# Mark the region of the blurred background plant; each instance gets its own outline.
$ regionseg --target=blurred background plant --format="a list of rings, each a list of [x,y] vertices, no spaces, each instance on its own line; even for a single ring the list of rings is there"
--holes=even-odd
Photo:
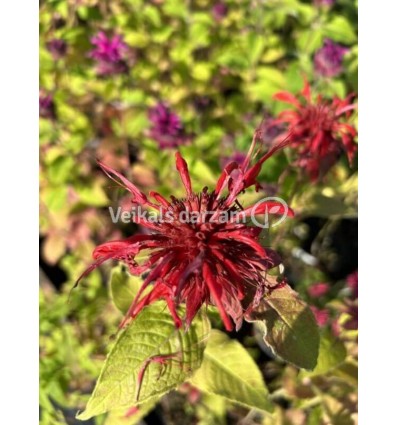
[[[241,161],[251,142],[253,131],[263,119],[265,148],[287,130],[288,122],[276,118],[292,107],[273,98],[281,90],[298,96],[307,79],[315,102],[318,95],[331,104],[333,98],[354,100],[357,90],[357,2],[345,0],[252,0],[211,2],[206,0],[111,0],[50,0],[40,2],[40,216],[41,424],[74,424],[76,411],[84,407],[121,317],[109,297],[106,267],[92,273],[83,285],[67,298],[75,280],[91,260],[91,252],[98,243],[136,233],[136,224],[112,223],[108,206],[130,209],[129,198],[108,181],[96,164],[96,157],[127,176],[145,191],[155,190],[167,196],[180,187],[174,169],[174,152],[177,147],[188,161],[198,188],[214,185],[222,167],[231,159]],[[219,397],[207,395],[186,384],[163,398],[158,405],[122,418],[111,414],[88,421],[99,424],[130,424],[137,423],[194,424],[254,423],[273,424],[356,424],[357,322],[357,177],[355,154],[351,167],[338,140],[326,172],[313,182],[298,161],[294,146],[268,161],[261,175],[263,196],[279,195],[292,205],[297,217],[272,230],[269,243],[282,254],[289,282],[312,306],[323,332],[320,360],[314,372],[303,372],[271,356],[258,337],[256,327],[247,323],[240,332],[230,334],[249,349],[263,375],[277,409],[273,417],[239,407]],[[350,115],[335,120],[356,127],[356,110],[350,110]]]

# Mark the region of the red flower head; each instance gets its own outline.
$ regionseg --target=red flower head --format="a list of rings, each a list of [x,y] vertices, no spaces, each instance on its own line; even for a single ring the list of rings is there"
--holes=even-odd
[[[266,211],[278,214],[284,213],[281,203],[264,200],[251,207],[243,208],[237,200],[238,195],[251,186],[258,185],[256,180],[263,164],[269,157],[289,142],[283,141],[261,156],[259,154],[259,135],[257,130],[248,154],[242,164],[231,162],[225,166],[214,190],[210,191],[206,186],[200,193],[193,193],[187,162],[176,152],[176,166],[186,191],[186,197],[178,199],[172,196],[170,202],[157,192],[150,192],[149,198],[122,175],[101,162],[99,164],[106,174],[132,194],[132,204],[156,210],[158,214],[156,220],[133,216],[133,220],[146,228],[149,232],[132,236],[128,239],[108,242],[97,247],[93,254],[95,261],[82,275],[78,281],[105,261],[111,259],[123,261],[134,275],[148,273],[121,326],[138,314],[144,307],[158,299],[165,299],[178,328],[182,323],[177,313],[177,306],[184,301],[186,305],[185,324],[189,325],[203,304],[216,306],[227,330],[233,330],[232,319],[238,329],[245,313],[256,307],[268,289],[265,273],[280,263],[276,253],[260,244],[260,227],[248,226],[243,219],[254,213],[262,214]],[[145,250],[150,255],[139,265],[137,255]],[[181,220],[182,214],[190,214],[191,220]],[[144,294],[144,290],[152,284],[150,292]],[[288,208],[288,216],[294,213]],[[251,161],[258,155],[257,161]]]
[[[306,82],[299,98],[288,92],[279,92],[273,98],[293,105],[296,110],[287,110],[280,113],[276,122],[289,124],[288,132],[292,147],[297,149],[299,166],[305,168],[312,181],[319,179],[336,163],[342,151],[346,152],[348,158],[351,164],[354,157],[357,147],[354,141],[357,132],[354,127],[344,122],[344,118],[348,118],[355,107],[350,101],[350,96],[345,99],[334,98],[331,102],[324,99],[319,95],[315,101],[311,100],[310,85]],[[286,136],[285,132],[282,137]]]

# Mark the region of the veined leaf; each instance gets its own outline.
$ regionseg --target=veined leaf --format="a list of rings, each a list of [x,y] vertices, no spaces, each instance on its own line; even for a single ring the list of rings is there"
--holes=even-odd
[[[248,408],[252,408],[262,410],[269,412],[273,410],[273,406],[268,399],[268,391],[263,380],[261,373],[253,359],[243,346],[239,342],[230,339],[226,334],[216,330],[212,330],[205,352],[203,363],[191,379],[192,384],[207,393],[214,394],[222,396],[231,401],[242,405]]]
[[[157,302],[147,307],[122,331],[110,352],[104,365],[93,393],[86,407],[85,411],[76,416],[79,420],[85,420],[108,411],[125,408],[129,408],[160,397],[187,379],[201,365],[205,346],[210,330],[209,320],[204,312],[200,311],[188,330],[176,329],[172,318],[164,302]]]
[[[295,365],[301,368],[313,370],[317,363],[320,339],[318,328],[313,313],[306,303],[300,300],[296,292],[291,289],[287,284],[283,287],[278,289],[274,289],[270,295],[264,300],[261,308],[250,314],[247,320],[256,322],[264,333],[264,341],[270,348],[274,354]]]

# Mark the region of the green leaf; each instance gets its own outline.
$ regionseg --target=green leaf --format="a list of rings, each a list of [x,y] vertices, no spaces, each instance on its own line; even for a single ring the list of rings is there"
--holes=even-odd
[[[248,91],[254,101],[255,100],[266,102],[264,103],[271,101],[273,95],[277,92],[285,88],[285,80],[283,74],[278,70],[272,67],[261,66],[257,68],[257,80],[248,86]]]
[[[346,350],[343,342],[333,336],[329,331],[325,331],[321,336],[318,359],[317,364],[314,370],[310,372],[308,371],[301,371],[301,376],[313,376],[318,375],[325,374],[339,366],[343,363],[346,357]]]
[[[142,419],[155,407],[157,400],[153,400],[141,405],[132,411],[132,409],[113,410],[109,412],[106,418],[104,425],[134,425],[138,423],[142,423]]]
[[[127,272],[123,266],[118,266],[113,269],[111,274],[110,283],[111,296],[116,307],[124,314],[127,312],[131,304],[138,292],[143,283],[141,278],[138,276],[133,276]],[[146,293],[144,290],[144,294]]]
[[[265,45],[265,38],[261,37],[254,33],[249,33],[248,37],[247,38],[247,44],[249,48],[247,52],[247,55],[249,60],[252,65],[255,65],[258,61],[264,49]]]
[[[297,39],[297,44],[299,49],[304,52],[308,54],[312,54],[317,49],[322,46],[323,37],[323,33],[321,28],[314,29],[303,30],[300,34]]]
[[[345,17],[341,16],[336,16],[328,23],[327,23],[323,29],[324,36],[333,39],[334,41],[341,42],[348,45],[355,42],[357,37],[355,31],[350,23]]]
[[[120,334],[108,356],[94,390],[84,412],[77,415],[78,419],[85,420],[108,411],[127,408],[144,403],[159,397],[171,390],[188,378],[195,370],[199,368],[203,358],[203,353],[210,330],[210,325],[207,317],[201,310],[187,331],[176,329],[171,316],[164,302],[158,302],[145,308]]]
[[[79,197],[79,199],[83,204],[100,207],[101,206],[106,206],[109,202],[108,198],[103,189],[100,182],[94,182],[89,186],[81,184],[80,185],[76,184],[74,188]]]
[[[200,62],[193,65],[192,71],[192,75],[196,80],[201,81],[207,81],[210,79],[212,71],[212,65],[204,62]]]
[[[203,392],[222,396],[231,401],[242,405],[248,408],[253,408],[263,410],[269,412],[273,410],[273,406],[268,399],[268,391],[263,380],[261,373],[253,359],[243,346],[239,342],[230,339],[226,334],[216,330],[212,330],[205,352],[202,366],[196,372],[190,381]]]
[[[306,303],[299,299],[297,293],[292,290],[288,285],[278,289],[274,289],[270,295],[264,300],[261,309],[251,313],[247,320],[252,321],[257,321],[259,326],[264,332],[264,341],[274,354],[295,365],[301,368],[313,370],[317,363],[320,339],[318,328],[313,313]]]

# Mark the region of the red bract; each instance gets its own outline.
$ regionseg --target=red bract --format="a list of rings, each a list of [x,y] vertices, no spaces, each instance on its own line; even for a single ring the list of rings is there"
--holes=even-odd
[[[350,115],[355,106],[350,103],[351,95],[345,99],[335,98],[331,101],[324,99],[319,95],[313,102],[309,85],[306,81],[299,98],[288,92],[279,92],[273,98],[293,105],[296,110],[287,110],[280,113],[276,122],[288,124],[288,131],[280,137],[284,137],[288,134],[291,141],[291,146],[297,150],[299,166],[305,168],[312,181],[319,179],[336,163],[341,153],[345,151],[351,164],[357,148],[354,139],[357,133],[354,127],[344,122]]]
[[[233,330],[232,319],[237,330],[241,325],[244,313],[257,306],[268,288],[264,273],[281,262],[276,253],[260,244],[260,227],[249,226],[242,220],[255,212],[259,214],[267,211],[278,214],[284,213],[282,204],[265,200],[254,207],[242,208],[236,197],[251,186],[258,185],[256,180],[263,164],[271,155],[285,146],[288,142],[284,140],[264,154],[259,156],[260,138],[257,130],[248,154],[242,164],[231,162],[226,165],[214,190],[210,192],[206,186],[200,193],[193,193],[187,162],[176,152],[176,167],[186,191],[186,197],[178,199],[172,196],[170,202],[157,192],[151,192],[148,197],[122,175],[101,162],[99,164],[107,175],[131,193],[133,204],[154,209],[163,217],[172,217],[168,220],[140,218],[133,216],[134,221],[147,229],[147,233],[133,236],[125,240],[111,241],[98,246],[93,253],[95,261],[83,274],[79,280],[105,261],[111,259],[123,261],[134,275],[148,273],[121,326],[134,317],[147,305],[159,299],[165,299],[178,328],[182,323],[176,308],[181,302],[186,304],[185,322],[188,327],[201,306],[210,304],[217,306],[226,329]],[[183,212],[197,216],[195,220],[180,220]],[[137,255],[148,253],[147,259],[139,265]],[[143,292],[151,283],[153,287],[148,294]],[[289,208],[288,215],[294,215]]]

